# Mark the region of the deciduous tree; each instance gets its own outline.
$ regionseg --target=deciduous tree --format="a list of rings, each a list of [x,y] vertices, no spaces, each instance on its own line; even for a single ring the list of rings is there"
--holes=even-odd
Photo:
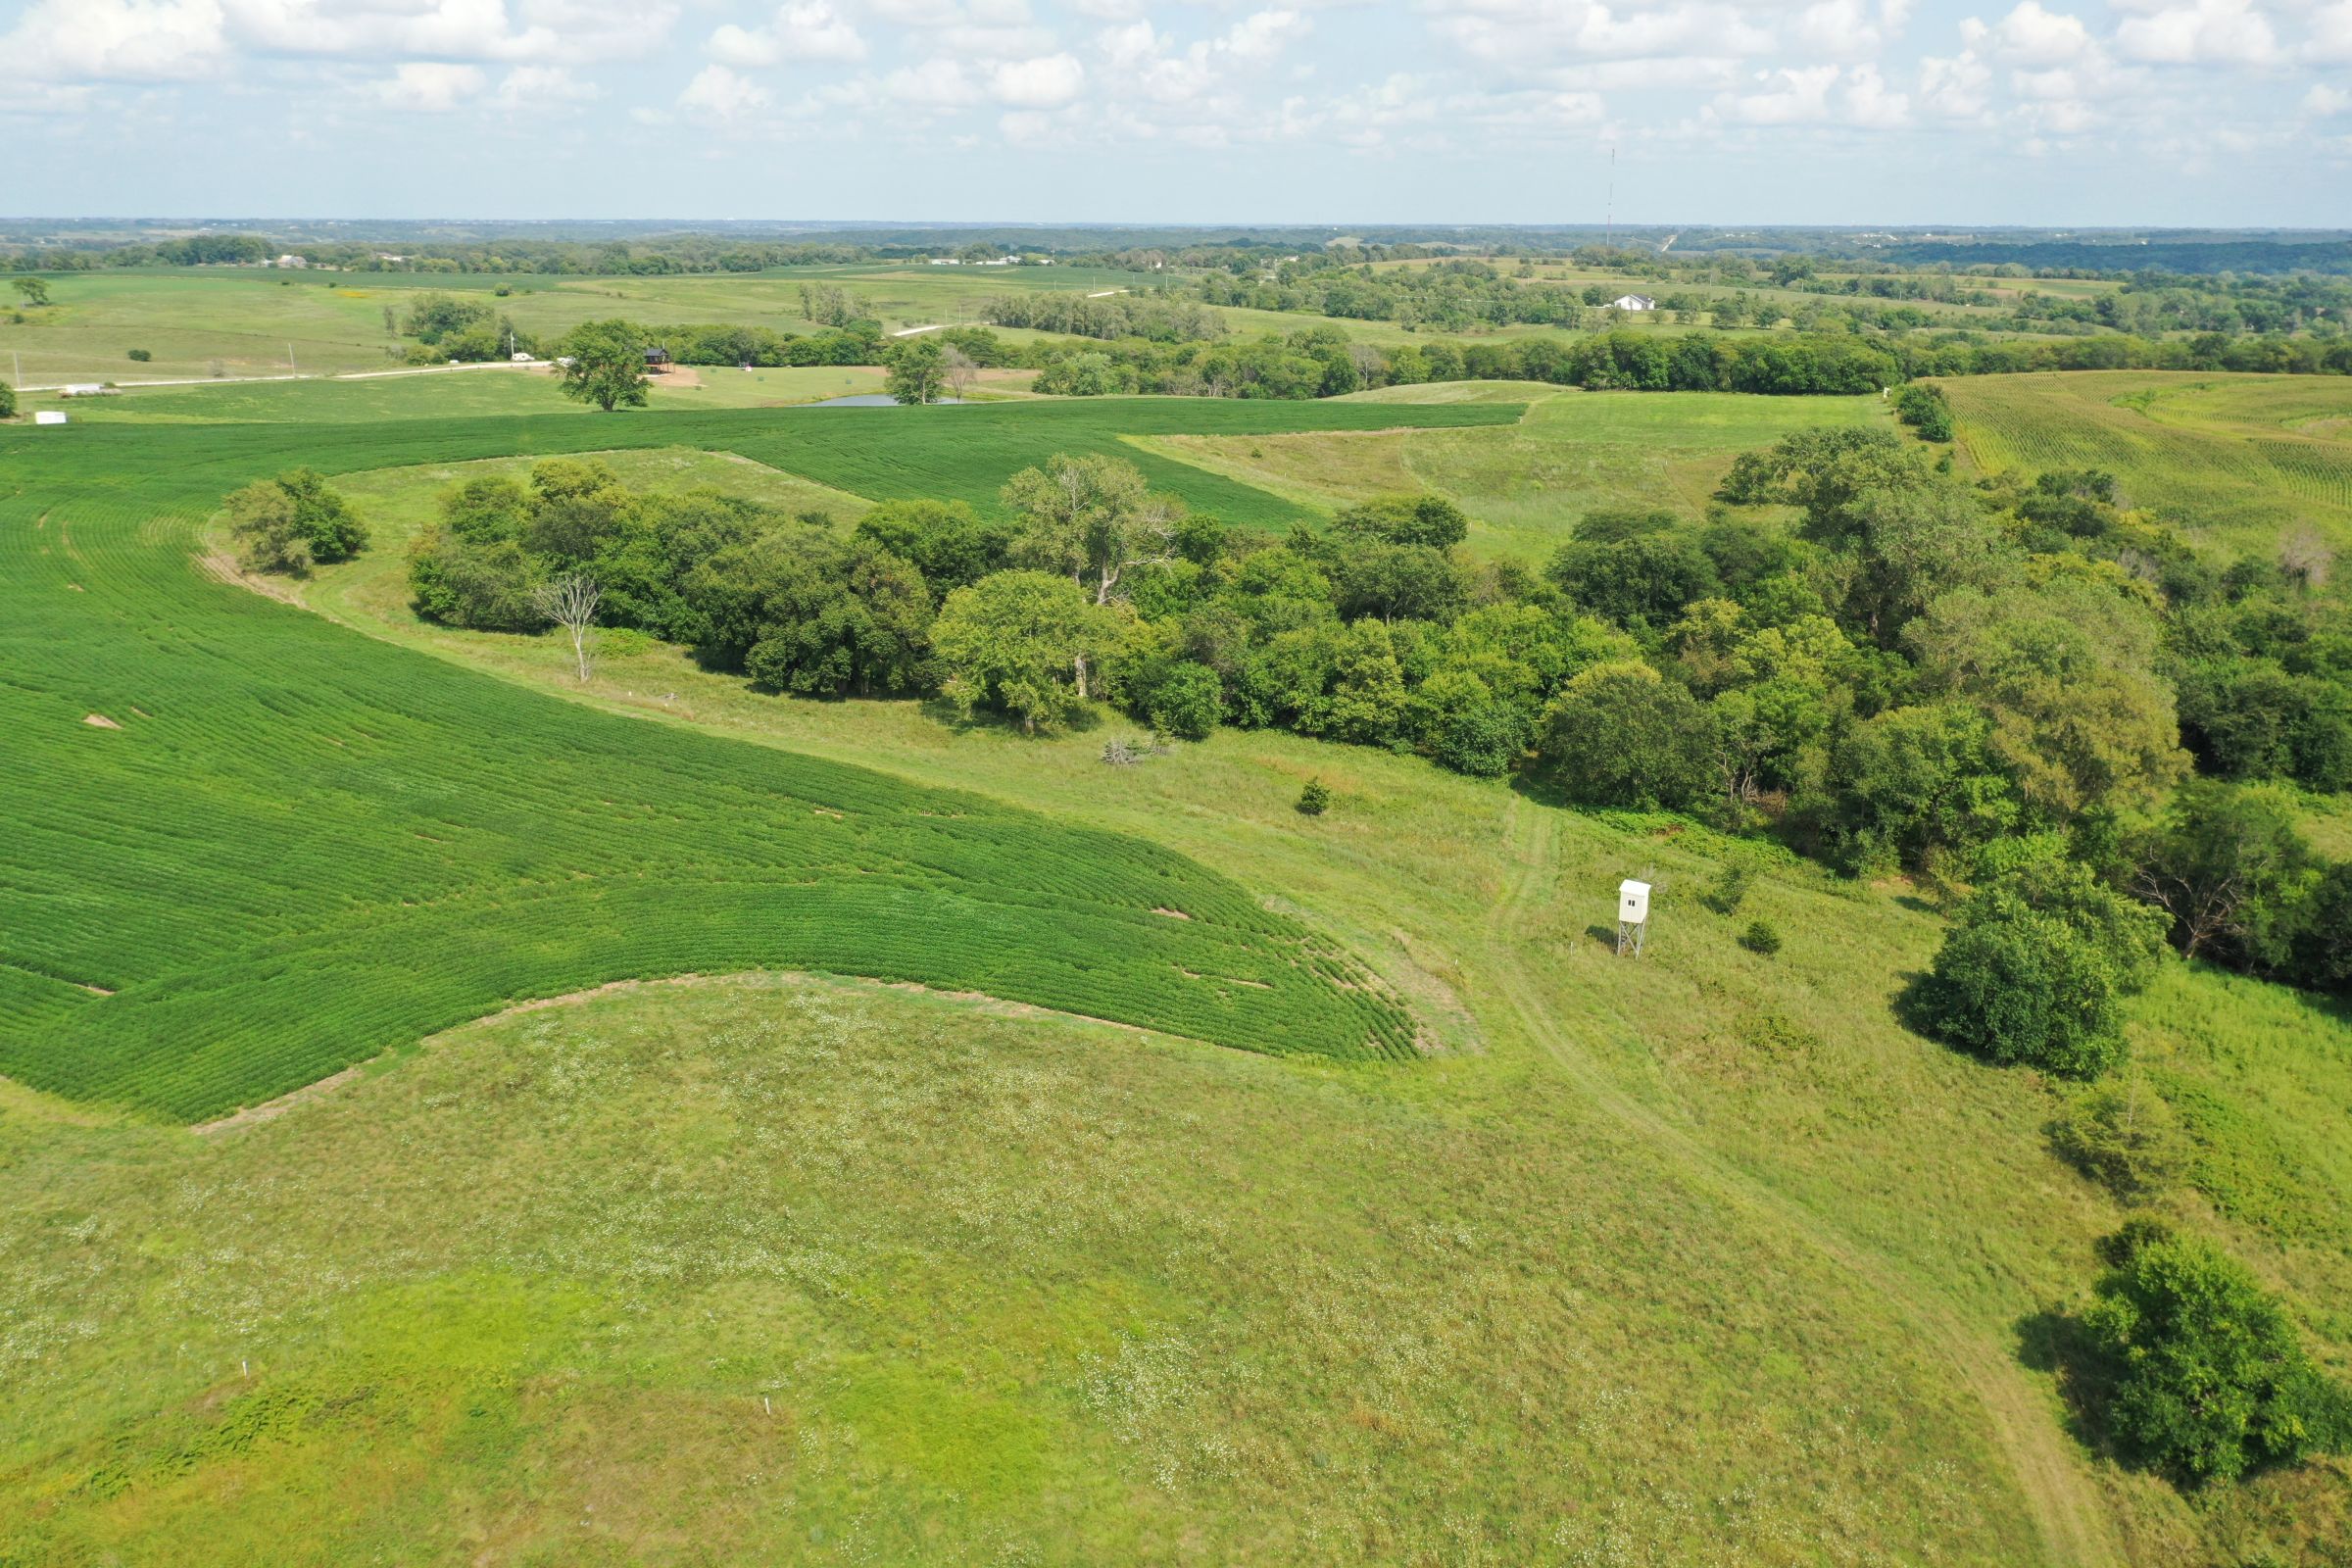
[[[622,406],[641,407],[647,403],[650,382],[646,372],[646,342],[636,327],[623,319],[584,322],[567,333],[560,345],[559,370],[564,394],[610,413]]]

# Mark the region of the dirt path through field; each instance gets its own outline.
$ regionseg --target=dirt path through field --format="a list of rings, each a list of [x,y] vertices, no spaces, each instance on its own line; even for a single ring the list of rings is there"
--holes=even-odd
[[[1493,965],[1501,994],[1495,999],[1510,1009],[1535,1043],[1564,1069],[1592,1103],[1632,1127],[1648,1145],[1673,1152],[1677,1170],[1722,1200],[1800,1238],[1844,1270],[1869,1280],[1924,1342],[1954,1365],[1983,1408],[2044,1544],[2046,1564],[2105,1568],[2123,1562],[2110,1515],[2045,1398],[2012,1357],[1898,1265],[1848,1239],[1800,1202],[1779,1194],[1617,1087],[1557,1025],[1545,999],[1518,964]],[[1520,799],[1510,808],[1516,870],[1493,917],[1506,931],[1528,920],[1550,886],[1560,824]]]

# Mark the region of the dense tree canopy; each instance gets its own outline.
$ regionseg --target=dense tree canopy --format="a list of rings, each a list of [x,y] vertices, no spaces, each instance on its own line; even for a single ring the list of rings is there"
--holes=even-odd
[[[647,339],[629,322],[614,319],[583,323],[566,334],[562,343],[561,378],[564,393],[578,401],[592,403],[608,414],[622,406],[641,407],[647,403],[649,383],[646,368]]]

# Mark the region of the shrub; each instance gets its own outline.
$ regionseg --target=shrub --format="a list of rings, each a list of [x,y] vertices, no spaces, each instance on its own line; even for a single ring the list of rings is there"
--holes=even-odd
[[[1723,865],[1709,888],[1701,896],[1701,901],[1717,913],[1730,916],[1738,913],[1753,882],[1754,872],[1752,867],[1743,863],[1734,862]]]
[[[307,574],[314,562],[312,547],[298,525],[293,502],[280,486],[263,480],[230,494],[225,503],[232,538],[236,541],[238,563],[246,571]]]
[[[1941,389],[1936,385],[1914,383],[1906,386],[1896,395],[1895,404],[1898,419],[1915,429],[1923,440],[1947,442],[1953,439],[1953,428],[1949,405]]]
[[[130,361],[138,363],[150,363],[153,357],[151,351],[141,348],[135,348],[127,351],[127,357]]]
[[[2106,1250],[2114,1266],[2100,1278],[2082,1323],[2111,1379],[2103,1412],[2118,1442],[2144,1461],[2191,1480],[2234,1479],[2263,1466],[2291,1464],[2316,1451],[2340,1451],[2352,1438],[2352,1397],[2313,1366],[2281,1305],[2238,1263],[2208,1243],[2142,1221],[2110,1241]]]
[[[1325,814],[1332,801],[1332,792],[1318,779],[1310,779],[1303,788],[1297,803],[1296,808],[1299,813],[1314,816]]]
[[[1144,713],[1156,731],[1194,742],[1205,738],[1216,728],[1222,706],[1222,688],[1215,672],[1198,663],[1185,662],[1174,665],[1151,693]]]
[[[1776,955],[1783,947],[1783,940],[1776,926],[1768,920],[1756,919],[1749,924],[1739,939],[1741,946],[1751,952],[1766,956]]]
[[[2031,861],[1972,897],[1910,1002],[1915,1015],[1932,1033],[1996,1063],[2027,1063],[2068,1076],[2094,1078],[2122,1056],[2122,999],[2144,986],[2162,950],[2163,916],[2099,884],[2085,868],[2069,860]]]
[[[291,507],[292,525],[318,562],[333,562],[347,559],[366,549],[368,531],[338,493],[326,487],[320,475],[306,466],[284,473],[269,483],[283,493]]]
[[[2167,1100],[2134,1081],[2130,1087],[2096,1086],[2077,1095],[2048,1130],[2053,1151],[2125,1202],[2144,1201],[2178,1181],[2187,1167],[2190,1151],[2179,1117]]]
[[[484,631],[531,632],[549,623],[533,595],[543,575],[540,567],[514,539],[471,540],[451,529],[430,526],[411,545],[410,577],[413,606],[420,615],[447,625]]]
[[[9,418],[14,416],[17,411],[17,396],[13,387],[4,382],[0,382],[0,418]]]

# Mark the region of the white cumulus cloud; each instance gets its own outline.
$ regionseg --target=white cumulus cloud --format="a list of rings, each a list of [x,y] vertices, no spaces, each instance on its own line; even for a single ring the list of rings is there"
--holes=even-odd
[[[480,68],[471,65],[431,62],[400,64],[392,76],[376,84],[376,93],[387,104],[398,109],[426,113],[449,112],[479,95],[486,85],[486,76]]]
[[[1875,66],[1861,65],[1849,71],[1841,95],[1843,118],[1851,123],[1872,128],[1892,129],[1908,124],[1911,120],[1909,95],[1889,88]]]
[[[2352,0],[2336,0],[2331,4],[2322,6],[2313,15],[2308,37],[2301,50],[2303,58],[2318,63],[2352,63]]]
[[[677,101],[679,109],[706,119],[724,122],[741,120],[757,114],[771,102],[766,90],[727,66],[711,64],[700,72],[681,92]]]
[[[4,74],[54,80],[188,80],[214,73],[229,55],[223,13],[218,0],[37,0],[0,41],[0,62],[6,62]]]
[[[770,24],[755,29],[730,24],[718,27],[708,43],[711,55],[722,64],[741,67],[763,67],[798,61],[858,61],[866,58],[867,43],[856,26],[825,0],[800,0],[780,7]]]
[[[2125,21],[2116,30],[2116,48],[2127,58],[2153,64],[2207,65],[2269,63],[2279,53],[2270,21],[2246,0],[2193,0],[2190,4],[2166,6]]]
[[[1731,122],[1753,125],[1775,125],[1813,122],[1829,119],[1829,92],[1840,74],[1838,66],[1786,68],[1758,74],[1761,90],[1720,97],[1712,108],[1718,117]]]
[[[1065,52],[1027,60],[1003,62],[994,67],[989,79],[990,91],[999,102],[1020,109],[1039,110],[1058,108],[1076,99],[1084,84],[1084,69],[1076,58]]]
[[[1305,35],[1312,28],[1309,20],[1298,11],[1284,9],[1257,12],[1237,23],[1219,42],[1219,47],[1240,60],[1262,61],[1278,55],[1288,44]]]
[[[513,111],[554,108],[588,101],[602,96],[598,85],[578,79],[567,68],[557,66],[524,66],[512,69],[501,81],[490,99],[498,108]]]
[[[939,109],[964,108],[981,102],[985,95],[958,61],[939,58],[892,72],[883,79],[882,90],[890,97],[903,103]]]
[[[1968,29],[1973,39],[1981,37],[2004,60],[2025,67],[2048,67],[2081,59],[2095,48],[2086,24],[2077,16],[2048,11],[2034,0],[2025,0],[1988,30],[1978,24]]]

